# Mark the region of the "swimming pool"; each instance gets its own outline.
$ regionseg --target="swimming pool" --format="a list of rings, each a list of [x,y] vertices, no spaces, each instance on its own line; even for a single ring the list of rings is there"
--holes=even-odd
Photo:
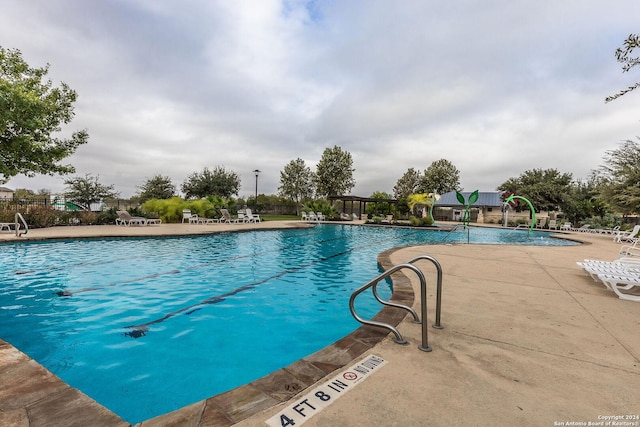
[[[340,225],[320,225],[310,229],[225,233],[193,237],[26,242],[0,245],[0,281],[0,336],[129,422],[138,422],[220,393],[272,372],[337,340],[359,326],[349,315],[348,302],[351,291],[378,274],[376,255],[391,247],[445,241],[467,241],[466,231],[449,233],[410,229]],[[573,244],[564,240],[549,239],[547,233],[511,232],[507,230],[473,229],[474,241],[526,244]],[[357,312],[373,314],[380,306],[363,301]]]

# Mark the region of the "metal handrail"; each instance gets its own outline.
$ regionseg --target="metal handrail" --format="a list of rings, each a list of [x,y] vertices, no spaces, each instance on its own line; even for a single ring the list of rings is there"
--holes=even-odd
[[[423,254],[424,255],[419,255],[408,261],[409,264],[413,264],[417,261],[422,259],[430,261],[435,265],[437,272],[436,300],[436,310],[435,323],[431,326],[437,329],[441,329],[445,328],[441,324],[441,311],[442,289],[442,268],[439,262],[433,257],[429,255]],[[426,287],[420,289],[424,294],[420,296],[423,301],[426,301]],[[426,309],[423,314],[423,319],[426,319]]]
[[[512,233],[522,228],[528,228],[530,227],[526,224],[519,224],[508,232],[506,236],[508,236]]]
[[[467,226],[462,224],[458,224],[448,231],[446,235],[442,238],[441,242],[444,242],[448,238],[450,234],[462,228],[467,230],[467,242],[469,245],[470,241],[470,228]]]
[[[426,278],[420,269],[411,263],[403,263],[394,266],[382,273],[374,279],[355,291],[351,296],[349,305],[352,314],[356,320],[364,324],[380,327],[387,329],[394,333],[395,337],[394,341],[399,344],[407,344],[407,342],[396,328],[385,323],[369,320],[365,320],[355,313],[354,303],[356,296],[370,287],[373,287],[373,292],[377,300],[383,304],[407,310],[412,314],[416,323],[421,323],[422,327],[422,343],[418,348],[423,351],[428,352],[433,350],[428,344],[427,311]],[[383,301],[377,294],[375,288],[378,282],[383,279],[400,270],[407,268],[415,272],[420,281],[421,291],[421,305],[422,321],[420,321],[418,316],[412,308],[399,304]]]
[[[386,278],[395,272],[407,268],[415,272],[426,289],[426,280],[420,269],[411,264],[404,263],[396,265],[385,271],[370,281],[353,292],[350,298],[349,305],[351,313],[356,320],[362,324],[384,328],[392,332],[395,336],[394,342],[404,345],[408,343],[396,328],[386,323],[370,320],[366,320],[359,316],[356,311],[354,305],[355,299],[360,293],[373,286],[373,294],[378,301],[384,305],[400,308],[410,312],[413,316],[415,322],[420,322],[419,318],[416,312],[410,307],[400,304],[382,300],[379,296],[376,289],[378,282]],[[423,340],[423,346],[428,347],[427,342]]]
[[[18,212],[15,215],[14,219],[15,223],[15,229],[16,237],[20,237],[21,235],[29,233],[28,232],[28,226],[23,216]],[[18,222],[19,218],[21,220],[23,225],[24,225],[25,230],[23,233],[19,231],[20,227],[20,223]]]

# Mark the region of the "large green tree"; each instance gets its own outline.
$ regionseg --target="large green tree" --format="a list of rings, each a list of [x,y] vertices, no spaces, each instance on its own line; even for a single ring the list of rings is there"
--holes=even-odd
[[[460,172],[449,160],[443,159],[435,161],[426,169],[418,187],[418,193],[430,193],[434,192],[438,194],[443,194],[448,192],[457,190],[460,191]]]
[[[570,173],[561,173],[555,169],[533,169],[523,172],[518,178],[510,178],[498,187],[498,190],[510,193],[514,193],[527,199],[532,203],[536,211],[555,211],[561,208],[571,190],[572,176]]]
[[[99,182],[99,177],[95,177],[87,173],[84,177],[75,177],[68,179],[64,182],[67,187],[67,191],[65,192],[65,196],[68,201],[72,201],[82,206],[86,209],[90,209],[91,204],[99,202],[105,199],[110,199],[117,198],[118,194],[114,189],[114,185],[104,185]]]
[[[353,175],[353,162],[351,154],[337,146],[325,149],[316,169],[316,193],[320,196],[325,197],[331,195],[339,195],[348,194],[355,185],[355,181]]]
[[[278,194],[295,202],[297,207],[303,200],[313,198],[314,188],[314,174],[309,167],[305,164],[304,160],[298,158],[289,162],[280,173],[280,185],[278,188]]]
[[[394,195],[397,199],[405,199],[412,194],[417,193],[422,177],[421,172],[417,171],[413,168],[409,168],[402,177],[397,180],[396,184],[393,189]]]
[[[73,104],[77,98],[77,94],[66,83],[61,83],[59,87],[53,87],[53,82],[45,79],[50,65],[40,68],[31,68],[23,59],[20,51],[16,49],[5,49],[0,46],[0,183],[4,183],[10,178],[19,174],[30,176],[37,174],[66,174],[75,172],[74,166],[60,164],[59,162],[74,153],[78,146],[88,141],[88,133],[84,130],[74,132],[70,138],[58,138],[53,135],[61,131],[61,124],[68,124],[74,116]]]
[[[596,218],[599,225],[603,227],[611,227],[616,224],[605,223],[606,218],[614,219],[610,214],[608,205],[604,203],[599,195],[599,179],[596,174],[592,174],[587,181],[578,180],[571,185],[568,196],[560,206],[561,210],[569,221],[576,225],[581,223],[588,219],[589,223],[593,226],[598,226],[593,222]]]
[[[142,185],[138,188],[140,189],[139,198],[140,203],[143,203],[148,200],[153,199],[168,199],[172,197],[176,194],[176,188],[170,177],[157,174],[149,179]]]
[[[640,213],[640,144],[631,140],[627,140],[621,144],[620,148],[606,152],[604,163],[599,169],[598,174],[602,178],[600,186],[600,194],[603,200],[609,204],[614,210],[622,214],[636,214]]]
[[[223,166],[217,166],[212,170],[205,168],[201,173],[197,172],[190,175],[182,184],[181,189],[186,198],[201,198],[209,196],[219,196],[225,198],[229,198],[233,195],[238,195],[240,187],[240,178],[234,171],[227,171]]]
[[[631,33],[623,43],[623,47],[616,49],[615,55],[618,62],[623,64],[622,68],[623,72],[628,72],[634,67],[640,64],[640,56],[631,56],[635,49],[640,48],[640,35]],[[614,95],[605,98],[605,102],[610,102],[640,87],[640,82],[638,82],[621,91]]]

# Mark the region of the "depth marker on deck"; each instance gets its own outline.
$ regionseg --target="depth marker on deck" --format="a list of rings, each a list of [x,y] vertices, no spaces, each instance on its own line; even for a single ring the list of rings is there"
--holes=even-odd
[[[272,417],[266,420],[266,424],[271,427],[280,427],[299,426],[350,390],[358,384],[387,363],[387,361],[378,356],[372,355],[346,369],[318,387],[312,390],[292,403]]]

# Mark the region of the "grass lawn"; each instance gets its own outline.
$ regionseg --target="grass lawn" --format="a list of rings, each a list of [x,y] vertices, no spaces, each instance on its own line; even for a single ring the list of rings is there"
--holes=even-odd
[[[265,215],[260,214],[260,218],[264,221],[288,220],[299,220],[300,218],[299,216],[293,215],[285,215],[267,214],[263,214]]]

